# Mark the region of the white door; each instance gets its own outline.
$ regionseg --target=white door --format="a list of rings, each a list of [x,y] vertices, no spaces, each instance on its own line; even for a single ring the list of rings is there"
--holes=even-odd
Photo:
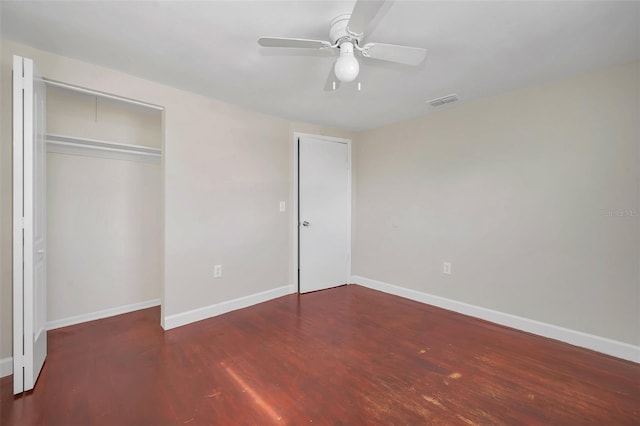
[[[301,293],[320,290],[349,283],[350,267],[350,205],[351,201],[350,180],[350,146],[347,141],[305,136],[299,138],[298,155],[299,179],[299,284]]]
[[[14,326],[13,363],[14,395],[33,389],[44,363],[47,351],[46,306],[46,171],[45,121],[46,89],[43,80],[37,77],[32,60],[14,55],[13,60],[13,220],[13,322]]]

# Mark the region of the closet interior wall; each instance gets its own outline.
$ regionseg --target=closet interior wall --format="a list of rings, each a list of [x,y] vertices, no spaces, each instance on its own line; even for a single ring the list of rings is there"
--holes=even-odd
[[[142,158],[109,155],[118,150],[88,148],[72,153],[56,149],[55,139],[70,139],[79,141],[94,140],[152,148],[161,149],[162,116],[160,111],[60,88],[49,86],[47,90],[47,182],[48,282],[47,286],[48,320],[51,329],[104,311],[159,303],[161,276],[161,168],[159,155]]]

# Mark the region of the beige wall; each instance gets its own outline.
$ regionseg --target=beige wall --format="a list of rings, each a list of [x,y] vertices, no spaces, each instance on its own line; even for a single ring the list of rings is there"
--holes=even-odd
[[[353,274],[371,279],[636,345],[640,343],[640,187],[639,120],[640,114],[640,65],[636,63],[487,99],[359,134],[355,145],[357,209],[353,247]],[[444,260],[452,262],[453,275],[447,276],[441,273]]]
[[[166,223],[165,315],[171,315],[283,286],[289,285],[289,222],[287,213],[279,213],[279,200],[289,200],[289,123],[285,120],[240,110],[206,98],[186,97],[180,100],[179,112],[168,109],[166,115],[167,142],[165,146],[165,211]],[[223,265],[223,278],[213,280],[213,264]]]
[[[49,153],[47,157],[47,169],[48,269],[47,273],[48,321],[54,321],[160,298],[161,253],[160,164]]]
[[[91,139],[103,140],[125,144],[139,145],[160,148],[162,143],[162,113],[157,110],[106,98],[98,97],[54,86],[47,86],[47,132],[52,134],[65,135]]]
[[[11,289],[12,269],[12,191],[11,187],[12,183],[11,134],[12,130],[11,119],[11,65],[11,58],[3,54],[4,46],[0,44],[0,360],[12,355],[12,293]]]
[[[1,168],[0,227],[1,231],[0,308],[2,323],[0,329],[0,359],[11,355],[11,97],[6,95],[11,89],[11,56],[17,54],[34,59],[42,75],[48,78],[165,106],[162,177],[163,233],[162,261],[163,315],[167,316],[287,285],[292,281],[290,263],[291,211],[279,213],[279,201],[284,200],[291,206],[291,184],[292,132],[299,131],[341,136],[341,132],[289,121],[247,110],[215,100],[107,69],[2,40],[1,91],[1,135],[0,156]],[[213,264],[223,264],[223,278],[213,280]]]
[[[48,320],[55,321],[108,309],[149,301],[160,297],[161,267],[161,170],[159,164],[54,153],[47,153],[48,278],[47,282]],[[54,134],[103,140],[120,143],[160,147],[162,140],[162,121],[160,112],[72,91],[50,87],[47,91],[47,132]]]
[[[348,139],[353,139],[357,133],[351,131],[335,128],[330,128],[322,126],[312,124],[297,122],[290,122],[290,131],[293,137],[293,133],[303,133]]]

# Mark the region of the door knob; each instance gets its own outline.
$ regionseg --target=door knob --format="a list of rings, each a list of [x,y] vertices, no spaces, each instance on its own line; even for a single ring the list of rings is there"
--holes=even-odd
[[[303,221],[302,224],[303,226],[307,227],[311,224],[307,221]]]

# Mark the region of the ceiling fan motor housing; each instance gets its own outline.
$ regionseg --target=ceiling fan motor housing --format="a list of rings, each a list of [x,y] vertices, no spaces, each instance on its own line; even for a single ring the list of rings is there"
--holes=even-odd
[[[351,14],[341,14],[332,20],[330,26],[329,36],[331,43],[335,45],[336,43],[340,44],[344,41],[349,41],[355,44],[359,44],[362,37],[362,34],[356,37],[347,30],[347,26],[350,20]]]

